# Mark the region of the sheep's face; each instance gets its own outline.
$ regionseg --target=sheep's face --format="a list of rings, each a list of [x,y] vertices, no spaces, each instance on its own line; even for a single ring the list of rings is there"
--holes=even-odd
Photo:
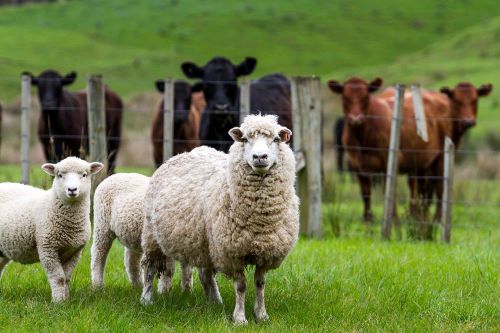
[[[243,144],[243,156],[247,164],[251,167],[253,171],[259,174],[266,174],[276,162],[279,155],[280,145],[285,144],[290,140],[291,132],[289,129],[277,125],[274,131],[267,128],[260,128],[257,130],[249,131],[242,128],[236,127],[230,130],[229,133],[234,140]]]
[[[104,164],[97,162],[90,163],[75,157],[69,157],[56,164],[47,163],[42,166],[43,170],[50,175],[54,176],[53,187],[58,198],[70,202],[77,201],[81,198],[86,196],[90,192],[91,184],[91,175],[97,173],[102,170]]]

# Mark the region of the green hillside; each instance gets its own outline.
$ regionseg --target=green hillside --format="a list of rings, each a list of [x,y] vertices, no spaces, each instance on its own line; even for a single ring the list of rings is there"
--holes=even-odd
[[[279,70],[288,74],[323,74],[341,70],[392,63],[403,55],[413,53],[436,41],[445,40],[459,31],[500,14],[497,0],[459,1],[424,0],[416,2],[378,1],[266,1],[260,0],[243,2],[225,1],[211,2],[202,0],[172,1],[91,0],[0,8],[0,99],[11,100],[17,95],[19,87],[19,73],[26,69],[36,73],[51,66],[62,71],[78,70],[81,76],[77,87],[84,87],[83,77],[90,73],[103,73],[115,89],[127,96],[146,90],[152,90],[152,80],[167,75],[182,77],[178,66],[182,61],[191,60],[203,63],[215,55],[225,55],[237,61],[248,55],[256,56],[260,60],[256,75]]]

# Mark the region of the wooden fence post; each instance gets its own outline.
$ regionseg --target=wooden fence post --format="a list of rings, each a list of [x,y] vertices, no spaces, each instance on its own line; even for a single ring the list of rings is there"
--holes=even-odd
[[[166,78],[164,81],[164,92],[163,115],[163,162],[173,156],[173,150],[174,114],[174,80],[170,78]]]
[[[384,208],[382,234],[383,239],[389,240],[391,235],[392,220],[395,212],[396,200],[396,191],[398,168],[398,160],[400,140],[400,134],[402,119],[402,113],[404,96],[405,86],[401,84],[397,84],[392,115],[390,140],[388,158],[384,204]]]
[[[428,135],[426,117],[421,93],[420,86],[415,84],[411,86],[412,93],[412,97],[414,109],[414,113],[416,122],[416,129],[419,136],[424,142],[428,142]]]
[[[451,228],[452,208],[453,192],[452,194],[453,184],[453,176],[455,153],[455,147],[452,141],[449,137],[446,136],[444,146],[444,181],[442,207],[442,212],[441,221],[443,229],[442,234],[442,241],[449,243],[451,236]]]
[[[300,208],[300,231],[310,237],[322,237],[322,212],[321,208],[322,200],[321,167],[321,92],[320,81],[318,77],[293,77],[291,80],[292,102],[292,112],[294,149],[296,153],[297,163],[298,170],[297,179],[297,190],[301,201]],[[303,161],[305,156],[305,164]]]
[[[240,85],[240,118],[239,120],[240,124],[243,123],[244,118],[250,113],[250,91],[251,81],[242,81]]]
[[[22,75],[21,88],[21,184],[29,184],[29,156],[30,134],[30,120],[31,98],[31,77],[28,75]]]
[[[101,75],[92,75],[88,78],[87,87],[88,122],[89,154],[89,162],[98,161],[104,163],[104,170],[95,176],[92,183],[92,193],[93,193],[98,184],[106,177],[108,168],[107,153],[105,106],[105,100],[103,79]]]

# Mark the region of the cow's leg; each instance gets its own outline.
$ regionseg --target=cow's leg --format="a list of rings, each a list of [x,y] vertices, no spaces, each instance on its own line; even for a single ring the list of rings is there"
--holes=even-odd
[[[360,183],[361,194],[364,204],[364,213],[363,215],[364,221],[369,222],[373,222],[373,214],[371,210],[371,179],[369,175],[364,175],[360,173],[361,174],[358,174],[359,185]]]

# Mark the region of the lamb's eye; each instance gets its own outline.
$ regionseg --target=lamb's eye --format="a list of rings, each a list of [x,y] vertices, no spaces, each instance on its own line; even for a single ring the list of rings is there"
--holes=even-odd
[[[280,142],[280,138],[278,137],[277,136],[274,140],[275,143],[279,143]]]
[[[59,178],[62,178],[63,176],[60,172],[58,175]]]
[[[242,138],[242,142],[244,143],[248,143],[248,139],[246,138]]]
[[[84,177],[84,179],[87,175],[87,173],[85,172],[82,174],[82,177]]]

